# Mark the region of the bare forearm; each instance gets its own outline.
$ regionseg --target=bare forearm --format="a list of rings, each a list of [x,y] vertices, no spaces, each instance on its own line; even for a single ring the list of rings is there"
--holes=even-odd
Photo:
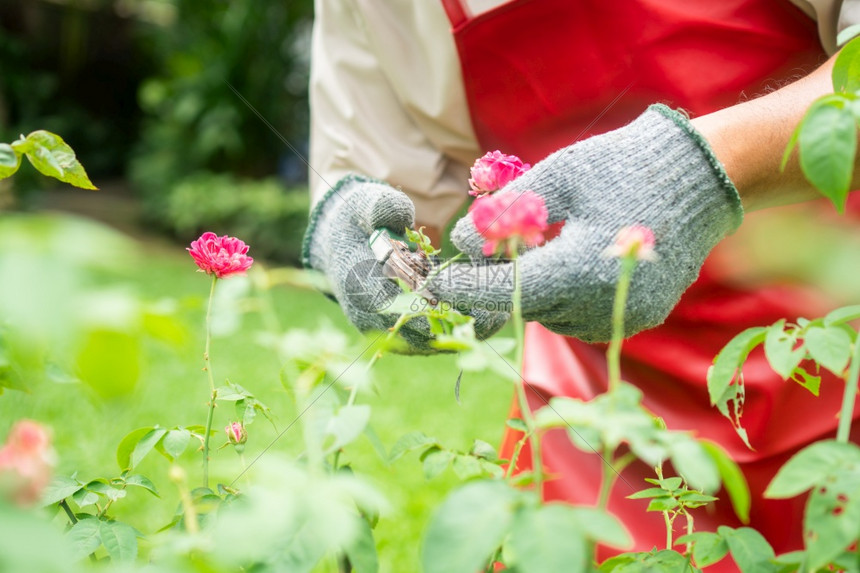
[[[800,202],[820,197],[818,193],[803,177],[795,151],[784,171],[780,172],[779,166],[784,152],[793,131],[812,102],[822,95],[833,92],[830,76],[835,55],[811,74],[787,86],[761,97],[695,119],[691,122],[707,139],[740,193],[745,210],[750,211],[773,206]]]

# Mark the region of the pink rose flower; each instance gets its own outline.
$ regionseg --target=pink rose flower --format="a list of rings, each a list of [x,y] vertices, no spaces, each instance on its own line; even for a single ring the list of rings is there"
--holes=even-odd
[[[543,232],[547,229],[548,213],[543,199],[532,191],[527,191],[521,194],[513,192],[505,192],[481,197],[475,201],[470,209],[470,215],[477,230],[486,240],[482,250],[484,255],[489,257],[496,253],[500,246],[504,246],[505,252],[510,257],[513,243],[525,244],[527,246],[536,246],[544,240]]]
[[[200,270],[209,274],[214,274],[218,278],[225,278],[235,275],[244,275],[253,262],[253,258],[246,256],[249,248],[243,241],[233,237],[225,236],[219,237],[211,232],[205,232],[198,240],[191,242],[191,247],[187,249],[195,261]]]
[[[247,432],[244,426],[241,422],[233,422],[225,427],[225,432],[227,435],[229,443],[233,445],[240,445],[246,443],[247,439]]]
[[[0,449],[0,493],[17,504],[23,506],[30,505],[39,500],[44,489],[50,481],[55,459],[47,429],[38,423],[30,420],[19,420],[13,425],[6,442]]]
[[[486,154],[477,160],[471,168],[471,177],[469,181],[471,189],[469,193],[474,196],[480,196],[497,191],[530,169],[530,165],[522,162],[517,156],[504,154],[497,150]]]
[[[649,228],[642,225],[634,225],[623,228],[619,231],[613,244],[604,251],[604,255],[608,257],[623,257],[634,255],[637,260],[644,261],[656,261],[657,255],[654,249],[655,243],[655,239],[653,231]]]

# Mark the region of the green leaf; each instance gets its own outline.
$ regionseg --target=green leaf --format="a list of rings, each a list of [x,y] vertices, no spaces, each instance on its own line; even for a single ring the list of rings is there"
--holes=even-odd
[[[85,488],[81,488],[71,496],[72,500],[81,508],[83,508],[96,503],[99,501],[99,495]]]
[[[798,366],[792,374],[791,379],[798,384],[806,389],[815,396],[819,396],[821,377],[819,376],[810,375],[804,368]]]
[[[822,323],[826,326],[833,326],[850,322],[855,320],[860,319],[860,305],[850,305],[852,306],[841,307],[829,313],[824,318]]]
[[[39,130],[29,134],[26,139],[26,145],[22,146],[25,151],[27,157],[36,169],[45,175],[56,178],[77,187],[87,189],[96,189],[88,177],[83,167],[76,158],[73,149],[64,142],[60,136],[43,130]]]
[[[719,534],[712,532],[697,532],[692,534],[681,536],[676,541],[676,545],[682,545],[688,543],[693,543],[692,549],[693,559],[698,567],[706,567],[716,563],[723,559],[729,551],[729,547],[725,540]]]
[[[415,431],[404,435],[394,444],[388,457],[388,462],[392,463],[408,452],[418,449],[433,445],[440,445],[436,439],[431,437],[426,436],[423,432]]]
[[[483,474],[483,469],[478,458],[470,455],[454,454],[452,468],[456,475],[463,480],[469,479]]]
[[[124,477],[125,485],[143,488],[157,497],[160,497],[154,484],[148,477],[138,474],[135,474]]]
[[[573,507],[573,511],[579,520],[580,528],[588,539],[614,548],[625,549],[632,547],[633,541],[629,533],[618,519],[610,513],[592,507]]]
[[[449,451],[436,448],[433,448],[423,456],[423,468],[425,479],[429,480],[434,478],[443,472],[454,459],[455,454]]]
[[[748,355],[754,348],[765,340],[767,328],[763,327],[753,327],[742,332],[733,338],[720,352],[714,360],[714,365],[709,369],[707,379],[708,388],[711,404],[715,405],[723,396]]]
[[[735,529],[724,526],[718,526],[718,534],[725,539],[733,559],[742,573],[763,573],[779,569],[773,562],[775,555],[771,546],[761,534],[752,528],[746,527]]]
[[[162,428],[153,428],[140,439],[135,446],[131,455],[131,464],[128,469],[136,467],[143,459],[158,443],[167,432],[167,430]]]
[[[355,535],[344,550],[355,573],[376,573],[379,569],[378,558],[372,530],[366,519],[359,517],[356,518],[357,526],[357,530]]]
[[[352,442],[362,434],[369,421],[371,410],[369,405],[363,404],[359,405],[345,406],[339,409],[337,413],[329,419],[326,429],[326,434],[333,437],[325,449],[324,454],[331,453]]]
[[[136,531],[130,526],[122,522],[110,521],[102,521],[100,524],[99,533],[103,544],[108,554],[113,562],[130,562],[136,560],[138,549]]]
[[[735,513],[742,523],[748,523],[751,500],[750,491],[745,476],[736,463],[728,455],[722,447],[715,443],[707,440],[701,440],[702,445],[716,464],[722,481]]]
[[[834,63],[832,71],[832,81],[834,92],[855,92],[860,90],[860,42],[852,41],[841,48]],[[857,26],[854,26],[854,35],[858,31]],[[840,34],[843,41],[848,38]]]
[[[644,499],[658,497],[663,497],[667,495],[667,492],[663,488],[655,487],[638,491],[632,494],[627,496],[628,499]]]
[[[838,376],[842,376],[850,358],[851,348],[851,340],[848,334],[840,327],[811,327],[805,334],[806,347],[812,359]]]
[[[139,441],[150,432],[156,428],[150,426],[136,429],[128,433],[121,441],[117,449],[117,462],[121,470],[125,471],[132,468],[132,454]]]
[[[84,487],[84,485],[76,479],[72,477],[62,476],[55,476],[43,492],[41,501],[41,505],[45,506],[57,503],[71,496]]]
[[[0,143],[0,180],[9,177],[17,171],[20,165],[20,155],[16,153],[12,146],[4,143]]]
[[[527,433],[528,431],[527,425],[525,423],[521,418],[514,418],[506,420],[506,425],[514,430],[524,433]]]
[[[813,104],[802,121],[798,141],[801,168],[808,180],[824,195],[831,200],[839,213],[843,212],[853,172],[853,163],[857,145],[855,121],[852,113],[847,108],[820,101]]]
[[[191,439],[191,434],[188,430],[182,429],[175,429],[167,431],[160,443],[160,444],[166,454],[174,460],[180,456],[186,449]]]
[[[849,468],[839,468],[833,471],[820,486],[815,487],[809,497],[804,516],[804,538],[808,557],[807,566],[812,570],[826,565],[836,558],[853,543],[857,540],[860,529],[860,467],[854,465]]]
[[[667,494],[661,497],[656,497],[652,499],[647,508],[646,511],[666,511],[674,509],[679,506],[678,501],[673,497]]]
[[[115,501],[126,496],[126,492],[109,484],[103,479],[97,479],[91,481],[85,485],[87,489],[111,500]]]
[[[817,442],[803,449],[789,459],[779,470],[764,492],[765,497],[778,499],[794,497],[820,483],[837,468],[860,464],[860,448],[853,444],[829,440]]]
[[[658,551],[655,549],[650,552],[626,553],[606,560],[599,567],[599,572],[626,573],[699,573],[698,569],[691,566],[688,559],[679,553],[671,550],[662,550]]]
[[[720,475],[719,470],[713,459],[700,443],[691,437],[686,436],[676,441],[671,445],[671,460],[676,472],[693,488],[708,493],[716,493],[720,488]]]
[[[521,510],[515,516],[508,543],[515,556],[516,570],[525,573],[536,573],[585,570],[587,558],[587,543],[577,515],[572,507],[556,504]]]
[[[802,345],[796,348],[797,344],[796,336],[790,335],[784,331],[785,320],[783,318],[768,329],[764,343],[765,355],[772,368],[785,380],[789,377],[800,363],[805,355],[805,351]]]
[[[75,553],[76,559],[81,559],[91,554],[99,548],[102,544],[101,535],[100,521],[94,517],[81,519],[68,531],[68,539]]]
[[[500,481],[474,481],[466,484],[449,495],[432,516],[424,539],[421,557],[424,573],[473,573],[486,565],[491,555],[501,544],[511,527],[515,502],[522,494]]]
[[[491,461],[495,461],[499,459],[495,448],[485,441],[479,439],[475,439],[470,453],[476,457]]]

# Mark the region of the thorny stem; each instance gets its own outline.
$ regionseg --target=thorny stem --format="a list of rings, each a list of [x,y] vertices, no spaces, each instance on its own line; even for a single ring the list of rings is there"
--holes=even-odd
[[[426,289],[430,282],[440,274],[440,273],[454,262],[464,256],[464,253],[458,253],[437,267],[436,267],[430,272],[421,285],[415,292],[421,292]]]
[[[840,413],[836,440],[839,442],[847,443],[849,438],[853,416],[854,408],[858,387],[858,378],[860,378],[860,337],[854,344],[854,352],[846,381]]]
[[[212,371],[210,354],[211,338],[211,314],[217,280],[217,276],[213,275],[206,315],[206,335],[204,355],[204,368],[207,372],[211,395],[208,405],[208,411],[206,427],[206,431],[204,436],[203,451],[204,458],[203,463],[203,477],[204,487],[209,488],[209,446],[212,423],[214,415],[215,402],[217,397],[217,391],[214,382],[214,377]]]
[[[384,341],[384,345],[386,345],[392,341],[397,335],[400,329],[410,320],[419,314],[405,313],[400,316],[395,323],[389,330],[389,332]],[[370,371],[382,355],[382,351],[376,351],[367,365],[366,370]],[[359,384],[355,384],[352,388],[347,402],[347,406],[352,406],[356,398],[356,397]]]
[[[685,508],[683,511],[685,515],[687,524],[687,535],[692,535],[694,531],[694,520],[692,514]],[[686,545],[686,553],[690,554],[692,547],[692,543],[688,542]]]
[[[523,437],[516,442],[510,461],[508,463],[508,467],[505,476],[506,480],[511,477],[516,466],[517,461],[522,448],[529,439],[530,435],[529,433],[524,433]]]
[[[65,499],[64,499],[57,504],[63,509],[70,521],[73,526],[79,521]],[[89,556],[90,560],[94,562],[98,560],[93,552]]]
[[[217,390],[213,388],[208,405],[208,412],[203,447],[204,462],[203,467],[203,477],[204,487],[209,488],[209,474],[208,470],[209,454],[209,444],[216,400],[217,396]]]
[[[98,513],[98,517],[101,517],[105,516],[108,510],[115,500],[114,498],[110,498],[105,505]],[[123,484],[121,488],[121,490],[125,490],[127,488],[127,484]]]
[[[610,494],[612,489],[616,482],[619,475],[636,457],[630,452],[616,459],[612,459],[613,452],[607,448],[603,452],[601,467],[601,489],[599,495],[597,507],[604,510],[607,508]]]
[[[624,335],[624,315],[632,273],[636,266],[637,262],[634,254],[630,254],[621,258],[621,269],[619,279],[617,284],[612,316],[612,337],[607,352],[608,386],[608,393],[613,393],[621,383],[620,370],[620,356]]]
[[[528,430],[527,434],[531,445],[534,487],[539,497],[543,498],[543,471],[539,432],[536,431],[534,418],[530,409],[525,391],[525,380],[522,378],[514,383],[522,418]],[[514,287],[512,301],[512,311],[513,325],[516,337],[516,349],[515,366],[517,373],[521,376],[523,364],[524,326],[522,312],[521,289],[521,279],[519,266],[516,259],[518,248],[516,241],[512,241],[511,250],[513,254]]]
[[[671,550],[672,546],[673,520],[669,515],[669,510],[662,510],[663,515],[666,529],[666,548]],[[655,471],[657,476],[659,480],[663,480],[662,464],[655,467]]]
[[[68,517],[72,525],[77,524],[78,520],[65,499],[59,502],[59,505],[64,511]]]

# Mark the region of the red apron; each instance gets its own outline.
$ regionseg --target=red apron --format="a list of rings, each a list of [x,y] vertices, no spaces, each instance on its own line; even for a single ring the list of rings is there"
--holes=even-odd
[[[763,92],[771,82],[807,73],[825,60],[813,22],[786,0],[721,0],[717,2],[690,2],[686,0],[515,0],[473,18],[459,0],[443,0],[456,40],[474,128],[483,150],[500,149],[534,163],[562,145],[627,124],[655,101],[686,109],[695,116],[726,107]],[[780,465],[804,444],[834,434],[843,384],[833,377],[823,380],[819,399],[792,382],[785,383],[771,371],[761,352],[754,353],[745,367],[746,397],[743,421],[756,452],[746,449],[727,420],[709,405],[705,379],[708,366],[725,343],[746,327],[769,324],[783,317],[818,316],[824,309],[799,288],[777,287],[748,292],[723,284],[707,261],[700,278],[686,293],[664,325],[635,336],[624,344],[621,377],[643,389],[645,405],[674,429],[694,430],[699,436],[721,443],[742,466],[753,492],[751,525],[765,534],[778,553],[801,548],[801,517],[804,500],[764,500],[761,493]],[[605,347],[562,337],[533,322],[527,326],[524,378],[544,395],[529,392],[532,409],[541,407],[549,397],[559,395],[588,399],[606,390]],[[554,430],[543,439],[543,457],[548,473],[560,477],[546,484],[546,498],[594,505],[600,482],[600,458],[573,448],[562,430]],[[633,491],[646,487],[643,477],[654,477],[653,468],[633,463],[617,483],[608,507],[631,530],[638,551],[665,544],[665,531],[661,514],[644,512],[648,501],[624,499]],[[714,530],[718,524],[740,526],[725,498],[711,512],[700,510],[695,514],[697,530]],[[510,455],[515,435],[508,434],[502,449],[503,458]],[[517,469],[530,467],[527,451]],[[729,558],[721,570],[733,570]]]

